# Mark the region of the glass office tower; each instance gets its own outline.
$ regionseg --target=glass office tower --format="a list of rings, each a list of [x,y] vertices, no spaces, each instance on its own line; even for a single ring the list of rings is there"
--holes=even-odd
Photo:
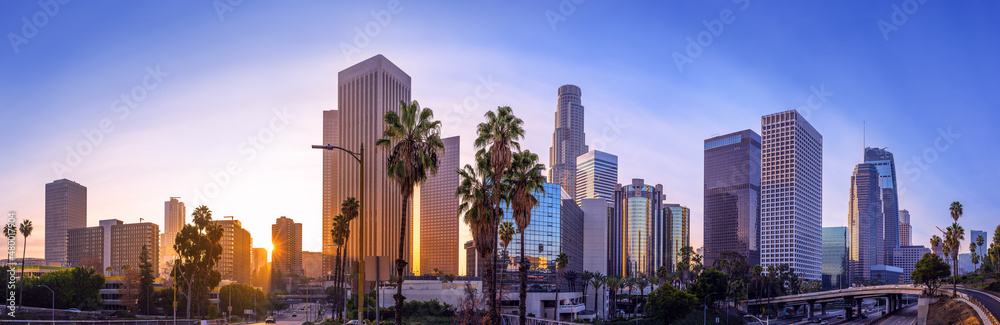
[[[531,222],[524,233],[525,251],[525,257],[531,262],[531,271],[550,272],[556,271],[554,261],[560,252],[565,252],[569,259],[566,271],[583,272],[583,212],[575,203],[571,196],[563,190],[561,186],[551,183],[543,183],[544,193],[539,191],[534,194],[539,203],[532,209]],[[501,262],[505,264],[508,271],[513,272],[517,271],[517,258],[520,254],[521,240],[520,234],[515,234],[507,249],[510,258],[506,260],[500,255]],[[505,208],[502,222],[509,221],[515,224],[511,208]],[[503,253],[502,243],[498,248],[498,256]]]
[[[630,185],[617,184],[615,189],[613,213],[609,226],[609,262],[608,275],[623,276],[634,276],[639,273],[650,274],[660,266],[668,266],[670,260],[667,255],[668,241],[668,223],[663,214],[663,187],[659,184],[652,186],[645,184],[643,179],[633,179]]]
[[[704,145],[704,265],[711,266],[722,252],[734,251],[745,257],[749,265],[760,264],[760,174],[761,152],[760,136],[752,130],[741,131],[706,139]]]
[[[667,221],[668,236],[667,251],[665,257],[665,262],[670,271],[674,272],[679,259],[678,256],[682,247],[690,246],[690,209],[678,204],[664,204],[664,216]],[[710,263],[705,265],[711,267]]]
[[[825,290],[846,288],[850,286],[847,270],[848,264],[848,227],[823,227],[823,246],[822,287]]]
[[[898,196],[896,184],[896,175],[893,154],[884,148],[874,148],[866,147],[864,155],[865,163],[869,163],[874,165],[878,171],[882,191],[883,213],[884,245],[884,255],[883,259],[887,264],[891,264],[894,259],[893,256],[894,249],[900,246],[899,231],[898,226],[900,222],[898,203]]]
[[[868,163],[862,163],[857,165],[851,178],[851,183],[848,220],[850,235],[850,248],[849,261],[850,277],[853,282],[855,278],[868,281],[871,277],[871,266],[885,265],[883,208],[879,174],[876,165]]]

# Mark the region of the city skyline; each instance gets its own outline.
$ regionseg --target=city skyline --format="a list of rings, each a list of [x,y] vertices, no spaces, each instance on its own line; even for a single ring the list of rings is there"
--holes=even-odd
[[[960,199],[966,206],[965,229],[992,229],[985,216],[1000,214],[1000,209],[978,184],[1000,179],[979,151],[997,131],[990,127],[996,99],[980,97],[991,89],[987,73],[996,63],[984,58],[997,52],[996,40],[959,35],[961,30],[989,30],[997,22],[973,20],[942,30],[932,30],[956,12],[975,11],[994,4],[952,4],[948,7],[922,9],[886,41],[875,25],[892,14],[888,3],[836,8],[821,5],[756,3],[746,11],[717,4],[688,4],[686,16],[665,9],[585,3],[563,21],[549,22],[543,13],[559,9],[553,4],[516,4],[510,8],[456,3],[452,8],[403,2],[403,10],[364,46],[354,45],[355,29],[375,20],[368,13],[389,9],[375,4],[327,4],[328,9],[307,13],[271,4],[246,4],[224,15],[197,5],[138,4],[133,16],[99,13],[107,3],[66,7],[29,43],[0,51],[0,71],[5,73],[0,98],[9,99],[2,125],[19,136],[5,142],[13,159],[2,162],[0,206],[35,222],[36,234],[29,238],[27,257],[42,257],[45,237],[43,184],[65,177],[88,187],[88,227],[110,217],[133,223],[142,218],[159,222],[160,202],[177,195],[192,210],[204,197],[215,215],[234,215],[266,247],[274,217],[286,215],[310,229],[321,229],[321,155],[307,147],[322,136],[321,111],[337,108],[336,73],[376,54],[383,54],[414,77],[414,99],[433,109],[444,124],[443,136],[463,135],[461,164],[471,163],[473,131],[485,110],[508,104],[525,120],[527,136],[522,143],[546,161],[551,139],[553,89],[570,82],[588,90],[586,131],[592,148],[616,153],[621,175],[642,177],[671,185],[663,191],[668,201],[692,207],[692,246],[701,246],[703,216],[700,165],[701,140],[733,130],[756,129],[760,116],[803,106],[813,124],[824,136],[823,226],[846,225],[848,182],[861,142],[861,120],[869,121],[867,144],[890,148],[899,160],[900,208],[913,212],[913,244],[927,245],[927,238],[948,222],[947,202]],[[581,50],[580,45],[560,49],[557,36],[579,40],[592,35],[600,13],[640,13],[633,26],[620,21],[592,39],[618,45],[655,36],[663,44],[622,55],[601,48],[584,56],[564,54]],[[702,28],[702,22],[725,9],[736,10],[738,19],[680,73],[672,60]],[[463,16],[456,22],[417,21],[415,15],[441,10],[453,14],[476,9],[496,10],[496,17],[481,19]],[[778,28],[764,21],[794,13],[807,22],[801,34],[766,36]],[[109,26],[138,24],[165,11],[194,22],[189,27],[157,19],[140,31],[111,32]],[[11,3],[0,13],[2,21],[17,22],[39,10],[35,3]],[[828,54],[792,51],[792,47],[835,48],[859,39],[861,48]],[[144,99],[125,112],[109,103],[138,88]],[[302,22],[261,30],[270,13],[278,17],[304,16]],[[530,21],[515,31],[489,32],[505,17]],[[429,36],[445,29],[457,33],[455,42],[432,36],[409,42],[413,32]],[[322,239],[306,233],[302,250],[322,251]],[[920,80],[963,80],[953,85],[910,80],[911,67],[923,74]],[[498,39],[496,52],[483,46],[481,32]],[[357,18],[331,21],[326,15],[339,9]],[[247,51],[261,42],[273,43],[281,51]],[[655,148],[641,129],[661,131]],[[114,122],[112,131],[100,133],[101,120],[106,117]],[[829,36],[825,23],[842,27],[839,36]],[[711,85],[725,75],[735,86]],[[789,51],[752,50],[770,44]],[[926,64],[952,61],[958,69]],[[863,19],[857,27],[836,18]],[[81,24],[99,14],[103,24]],[[87,151],[77,152],[80,141],[92,143]],[[66,160],[69,146],[81,160]],[[345,56],[341,44],[359,48]],[[667,20],[644,15],[665,11]],[[532,51],[525,49],[547,42],[555,43]],[[68,42],[83,35],[93,42]],[[966,109],[955,111],[943,109],[958,104]],[[45,95],[58,87],[62,96]],[[206,35],[189,35],[194,30],[209,31]],[[411,56],[412,48],[429,52]],[[240,172],[227,171],[232,161]],[[469,238],[464,227],[459,243]],[[451,60],[447,53],[466,53]],[[525,41],[522,33],[539,35]],[[187,50],[193,42],[204,49]],[[596,73],[578,67],[591,65]],[[607,54],[614,60],[594,59]],[[54,169],[55,162],[70,168]],[[673,98],[664,105],[659,97]]]

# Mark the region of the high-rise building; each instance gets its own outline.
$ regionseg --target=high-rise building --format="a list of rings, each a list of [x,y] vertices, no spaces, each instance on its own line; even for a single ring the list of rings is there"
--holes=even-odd
[[[893,260],[893,250],[899,246],[899,226],[900,222],[899,217],[897,185],[895,167],[893,154],[884,148],[876,148],[866,147],[864,154],[865,163],[869,163],[874,165],[878,171],[882,196],[883,213],[884,249],[882,250],[884,255],[883,259],[887,264],[891,264]]]
[[[323,260],[323,256],[321,252],[315,252],[303,251],[302,253],[303,275],[311,279],[318,280],[323,279],[322,266]]]
[[[575,85],[563,85],[558,90],[557,109],[555,115],[555,129],[553,133],[553,144],[550,148],[549,181],[559,185],[572,197],[576,199],[577,157],[589,151],[586,141],[584,129],[584,108],[581,101],[581,89]]]
[[[987,252],[983,249],[987,249],[984,245],[988,245],[991,241],[986,232],[981,230],[971,230],[968,240],[973,243],[977,243],[976,251],[981,257]],[[983,239],[983,244],[978,246],[977,239],[980,235]]]
[[[591,150],[581,155],[576,158],[576,189],[574,198],[577,204],[582,206],[582,200],[590,198],[603,198],[609,205],[613,203],[614,190],[615,186],[618,182],[618,157],[611,154],[596,150]]]
[[[664,239],[667,240],[665,257],[663,258],[664,262],[669,270],[674,271],[679,260],[679,255],[683,247],[690,246],[690,227],[691,213],[689,208],[676,204],[663,204],[663,216],[667,223],[667,234]],[[704,246],[702,246],[697,254],[704,256]]]
[[[85,228],[87,221],[87,188],[77,183],[67,179],[59,179],[45,185],[45,262],[65,264],[67,260],[68,234],[66,230],[76,228]]]
[[[964,275],[972,272],[975,270],[975,266],[972,262],[970,253],[960,253],[958,260],[958,275]]]
[[[358,260],[357,248],[363,236],[364,242],[362,256],[385,256],[392,260],[398,259],[401,228],[401,218],[404,208],[398,184],[386,176],[387,151],[375,148],[375,142],[381,138],[384,129],[383,118],[386,112],[399,110],[401,102],[411,103],[411,77],[380,54],[338,72],[338,90],[337,145],[357,153],[364,145],[364,198],[360,210],[365,226],[363,233],[359,228],[359,220],[352,221],[350,227],[351,235],[345,251],[348,260]],[[334,158],[332,180],[332,211],[338,211],[341,202],[348,197],[360,198],[360,165],[351,155],[340,151],[332,151]],[[403,238],[405,261],[412,261],[410,249],[412,230],[408,221]],[[329,237],[329,231],[319,235]]]
[[[608,223],[612,210],[607,200],[603,198],[583,198],[581,204],[581,209],[584,215],[583,246],[583,271],[598,272],[602,274],[607,274],[609,257],[608,250]]]
[[[762,242],[761,264],[765,266],[786,264],[800,272],[805,279],[819,280],[821,275],[822,183],[823,155],[822,135],[818,132],[795,109],[763,116],[761,120],[762,141],[761,194]]]
[[[481,277],[482,273],[485,269],[485,260],[480,257],[476,248],[475,249],[474,241],[470,240],[464,244],[464,248],[466,252],[466,276]]]
[[[73,242],[73,245],[68,246],[67,259],[67,265],[70,267],[87,267],[92,268],[100,272],[104,272],[106,266],[104,264],[104,228],[100,226],[93,227],[67,229],[68,237],[68,241]]]
[[[302,223],[295,223],[292,219],[282,216],[272,226],[272,242],[273,248],[271,261],[273,269],[281,271],[286,276],[291,274],[302,275]]]
[[[458,208],[459,202],[455,195],[455,190],[459,185],[459,177],[455,171],[459,169],[460,143],[459,135],[442,139],[444,146],[444,152],[438,155],[438,173],[434,175],[428,175],[426,182],[420,185],[413,201],[415,216],[419,216],[419,230],[419,251],[413,254],[419,254],[419,274],[431,274],[435,268],[445,274],[458,274],[459,227]]]
[[[761,137],[751,129],[714,137],[704,140],[704,241],[705,248],[704,265],[711,266],[721,253],[728,251],[735,251],[744,257],[749,265],[756,265],[760,263],[760,252],[761,210],[760,205]]]
[[[840,289],[850,287],[850,280],[848,276],[848,242],[849,233],[847,227],[823,227],[823,247],[822,286],[823,290]]]
[[[251,264],[252,272],[257,270],[261,267],[267,264],[268,262],[267,250],[264,248],[252,248],[251,255]]]
[[[335,217],[341,213],[340,209],[343,198],[338,191],[339,181],[335,178],[340,175],[338,165],[340,161],[339,157],[342,153],[331,150],[323,150],[323,165],[322,230],[321,235],[323,246],[323,274],[332,274],[336,250],[331,233]],[[323,114],[323,144],[328,145],[340,146],[339,133],[340,110],[325,110]]]
[[[561,252],[566,253],[569,259],[566,271],[583,272],[583,250],[584,214],[569,195],[559,185],[551,183],[543,183],[544,192],[540,191],[533,193],[539,203],[531,211],[531,222],[524,232],[525,259],[529,259],[532,271],[549,272],[555,272],[555,260]],[[507,249],[511,257],[506,265],[508,270],[513,271],[517,270],[516,256],[520,256],[521,248],[521,234],[516,234]],[[505,207],[502,221],[514,222],[512,209]]]
[[[899,218],[900,216],[899,225],[899,246],[912,246],[912,227],[910,223],[910,216],[908,210],[899,210]]]
[[[883,228],[884,224],[882,196],[879,173],[875,165],[870,163],[862,163],[857,165],[851,178],[851,182],[848,220],[850,235],[849,272],[852,280],[859,277],[863,280],[871,280],[870,270],[872,266],[885,265]]]
[[[159,263],[164,266],[168,262],[179,258],[173,247],[177,233],[181,230],[186,222],[186,212],[185,203],[178,201],[179,197],[170,197],[170,200],[164,202],[164,227],[160,242],[161,244],[160,250],[161,256]]]
[[[898,248],[894,249],[894,266],[902,269],[902,283],[912,283],[911,274],[915,268],[915,264],[927,253],[931,253],[930,249],[923,246],[917,246],[905,245]]]
[[[216,264],[215,269],[221,273],[221,279],[233,281],[246,284],[251,284],[252,276],[252,260],[251,249],[253,245],[252,239],[250,233],[246,230],[242,228],[242,223],[236,219],[224,220],[231,217],[225,217],[221,220],[213,220],[214,223],[222,227],[224,231],[223,236],[220,242],[222,249],[222,254],[220,259]]]
[[[609,224],[609,260],[608,275],[625,276],[635,276],[639,273],[651,274],[660,266],[670,267],[670,258],[668,254],[669,235],[668,223],[664,215],[663,203],[664,197],[662,184],[653,186],[645,184],[643,179],[632,179],[631,185],[616,184],[614,201],[613,214]]]
[[[129,265],[137,271],[143,261],[140,259],[142,247],[146,247],[149,260],[153,267],[153,277],[159,277],[159,270],[156,263],[159,261],[159,247],[160,231],[158,225],[150,222],[143,222],[141,223],[121,224],[115,225],[110,227],[111,236],[109,241],[111,254],[110,263],[114,270],[113,275],[122,275],[124,271],[122,266]]]

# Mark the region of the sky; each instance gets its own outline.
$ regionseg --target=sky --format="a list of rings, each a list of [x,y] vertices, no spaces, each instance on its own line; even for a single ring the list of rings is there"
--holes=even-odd
[[[1000,4],[993,2],[897,1],[670,1],[628,2],[561,0],[503,2],[375,1],[132,1],[68,2],[45,0],[0,3],[0,31],[7,42],[0,45],[0,126],[7,135],[0,138],[0,208],[33,221],[36,229],[27,242],[28,257],[44,256],[44,184],[65,177],[88,187],[88,226],[104,219],[163,222],[163,202],[178,195],[192,213],[195,204],[207,204],[215,217],[234,216],[252,233],[255,247],[270,248],[270,225],[282,215],[304,224],[304,250],[321,251],[321,153],[308,147],[322,141],[322,110],[337,109],[337,72],[377,54],[384,55],[412,77],[412,97],[443,121],[442,136],[461,135],[462,165],[471,162],[475,129],[485,111],[509,104],[524,121],[526,135],[521,144],[548,162],[558,87],[569,83],[581,86],[588,145],[619,156],[619,183],[642,177],[649,184],[663,184],[667,201],[692,208],[691,245],[702,246],[703,140],[713,136],[746,129],[760,131],[760,116],[797,108],[823,136],[823,226],[846,226],[850,176],[855,165],[863,161],[863,146],[885,147],[896,155],[900,208],[911,211],[915,245],[928,244],[928,238],[950,222],[948,207],[953,200],[964,204],[963,227],[990,232],[998,226],[1000,171],[993,164],[1000,156],[993,148],[1000,116],[996,93],[1000,51]],[[461,243],[470,238],[463,224]]]

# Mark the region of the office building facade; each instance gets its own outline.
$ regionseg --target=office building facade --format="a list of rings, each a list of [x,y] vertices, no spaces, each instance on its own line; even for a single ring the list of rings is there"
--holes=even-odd
[[[375,142],[381,138],[384,129],[383,118],[386,112],[399,110],[401,102],[411,103],[411,78],[397,66],[380,54],[338,72],[338,90],[337,145],[357,153],[364,146],[365,193],[361,208],[361,218],[365,219],[363,233],[359,227],[359,220],[352,221],[350,227],[351,235],[345,251],[348,260],[358,260],[358,245],[363,236],[364,240],[362,256],[385,256],[392,260],[399,258],[398,254],[403,210],[411,208],[403,206],[400,190],[396,182],[387,177],[386,170],[388,151],[375,148]],[[347,197],[360,198],[360,165],[350,154],[333,150],[332,180],[331,208],[339,214],[340,203]],[[410,262],[412,229],[408,226],[404,234],[404,259]],[[328,230],[320,236],[329,237]]]
[[[561,252],[566,253],[569,259],[566,271],[582,272],[583,266],[583,230],[584,217],[583,212],[576,204],[572,197],[567,194],[559,185],[551,183],[543,183],[543,190],[533,193],[539,203],[531,210],[531,222],[524,232],[524,241],[525,257],[530,263],[532,271],[548,273],[555,272],[555,260]],[[521,247],[521,235],[516,233],[507,249],[511,257],[505,266],[507,270],[513,272],[517,270],[516,256],[520,257]],[[514,222],[512,211],[509,207],[504,209],[504,216],[501,222]]]
[[[215,270],[219,271],[223,280],[229,280],[246,284],[251,284],[252,278],[252,248],[253,244],[251,236],[249,232],[242,228],[242,223],[238,220],[231,219],[226,221],[225,218],[221,220],[213,220],[215,224],[222,227],[224,231],[223,236],[220,242],[222,249],[222,254],[220,260],[216,263]]]
[[[314,280],[322,280],[324,275],[322,263],[323,263],[323,252],[315,252],[303,251],[302,253],[303,275]]]
[[[584,198],[581,203],[581,209],[584,215],[583,248],[583,270],[603,274],[608,274],[608,257],[609,225],[608,221],[611,214],[612,210],[607,201],[602,198]]]
[[[930,249],[922,245],[916,246],[907,245],[894,249],[894,260],[893,264],[897,267],[902,269],[902,283],[912,283],[911,274],[915,269],[915,264],[927,253],[931,253]]]
[[[849,233],[847,227],[823,227],[823,251],[822,284],[822,288],[826,290],[847,288],[851,286],[848,274],[848,257]]]
[[[586,140],[584,129],[584,108],[581,101],[582,91],[577,85],[563,85],[558,90],[557,109],[555,113],[555,128],[549,154],[550,158],[549,167],[549,182],[560,185],[570,196],[575,198],[576,186],[576,177],[577,157],[589,151],[589,147],[585,144]]]
[[[116,225],[110,227],[111,234],[109,243],[110,247],[110,264],[114,269],[113,275],[124,275],[123,265],[129,265],[138,272],[142,260],[140,253],[143,247],[146,247],[149,261],[153,267],[153,277],[159,277],[159,269],[156,262],[159,261],[160,233],[159,225],[147,222],[129,224],[125,223]]]
[[[749,265],[760,264],[760,255],[761,209],[760,205],[761,153],[761,137],[751,129],[737,132],[714,137],[704,141],[704,236],[703,241],[705,246],[704,265],[711,266],[721,253],[728,251],[735,251],[744,257]]]
[[[170,197],[170,200],[164,202],[164,226],[160,241],[161,245],[160,249],[161,255],[159,262],[161,266],[165,266],[167,262],[180,258],[174,250],[173,248],[176,236],[180,231],[186,222],[186,208],[184,203],[179,201],[179,197]]]
[[[794,110],[762,116],[761,217],[761,241],[762,245],[761,262],[763,266],[786,264],[802,273],[803,279],[820,280],[822,261],[821,257],[822,201],[823,138],[804,117]]]
[[[483,273],[485,269],[485,260],[480,257],[476,248],[475,249],[474,241],[470,240],[465,243],[464,247],[466,254],[466,276],[477,277],[482,277]]]
[[[336,179],[340,175],[338,166],[340,162],[339,156],[343,153],[332,150],[322,150],[322,175],[323,179],[322,188],[322,229],[321,236],[323,245],[322,249],[324,261],[323,266],[323,274],[333,274],[333,267],[336,251],[331,234],[333,227],[333,221],[337,215],[341,214],[341,205],[343,198],[338,191],[341,182]],[[323,145],[341,146],[339,139],[340,110],[324,110],[323,115]]]
[[[629,185],[616,184],[613,212],[609,227],[608,251],[610,256],[609,260],[608,275],[625,276],[636,276],[640,274],[651,274],[660,266],[670,267],[670,257],[668,253],[669,236],[668,222],[664,215],[663,201],[664,197],[662,184],[653,186],[645,184],[643,179],[633,179]]]
[[[691,212],[689,208],[676,204],[664,204],[663,215],[667,223],[667,234],[665,238],[667,241],[667,249],[664,258],[664,262],[669,270],[676,271],[676,266],[680,259],[679,255],[683,247],[690,246],[690,228]],[[698,255],[705,256],[704,246],[702,246],[697,253]]]
[[[863,280],[868,280],[872,278],[870,272],[872,266],[885,265],[883,226],[884,227],[882,195],[879,173],[875,165],[868,163],[862,163],[857,165],[851,178],[848,222],[850,234],[850,242],[849,265],[851,280],[859,277]]]
[[[415,217],[419,217],[419,235],[414,239],[419,241],[419,252],[415,249],[414,254],[419,256],[419,274],[430,274],[436,269],[445,274],[458,274],[459,235],[458,200],[455,195],[455,190],[459,185],[459,177],[455,171],[459,169],[460,145],[459,135],[442,139],[445,151],[438,154],[438,171],[436,175],[428,175],[426,182],[420,184],[413,201],[414,205]]]
[[[67,179],[59,179],[45,185],[45,258],[46,262],[63,264],[67,263],[68,241],[68,229],[81,228],[86,227],[87,219],[87,188],[77,183]]]
[[[601,198],[605,200],[608,205],[612,204],[613,200],[615,186],[618,182],[618,157],[608,153],[596,150],[592,150],[581,155],[576,158],[576,189],[574,198],[577,204],[582,207],[582,200],[590,198]]]
[[[282,216],[272,226],[272,242],[273,248],[271,260],[273,269],[281,271],[283,275],[303,275],[302,266],[302,223],[295,223],[293,219]]]
[[[900,223],[899,224],[899,239],[900,241],[899,246],[912,246],[912,227],[910,223],[910,216],[908,210],[903,210],[899,210]]]
[[[104,250],[105,244],[103,227],[99,226],[94,227],[76,228],[67,230],[68,241],[74,243],[68,247],[67,258],[67,265],[70,267],[86,267],[94,269],[100,272],[104,272],[105,268],[104,257]]]
[[[899,246],[899,235],[898,226],[900,223],[899,215],[896,173],[893,154],[884,148],[876,148],[866,147],[864,153],[865,163],[869,163],[875,166],[878,171],[882,195],[883,217],[883,228],[884,233],[883,248],[884,255],[883,260],[890,264],[893,260],[893,250]]]
[[[268,262],[267,250],[264,248],[252,248],[251,255],[251,264],[252,272],[257,270],[267,264]]]
[[[977,243],[976,253],[981,256],[985,255],[989,244],[991,241],[989,237],[985,231],[979,230],[971,230],[970,235],[967,239],[973,243]],[[983,240],[983,245],[978,245],[977,239],[980,235]]]

